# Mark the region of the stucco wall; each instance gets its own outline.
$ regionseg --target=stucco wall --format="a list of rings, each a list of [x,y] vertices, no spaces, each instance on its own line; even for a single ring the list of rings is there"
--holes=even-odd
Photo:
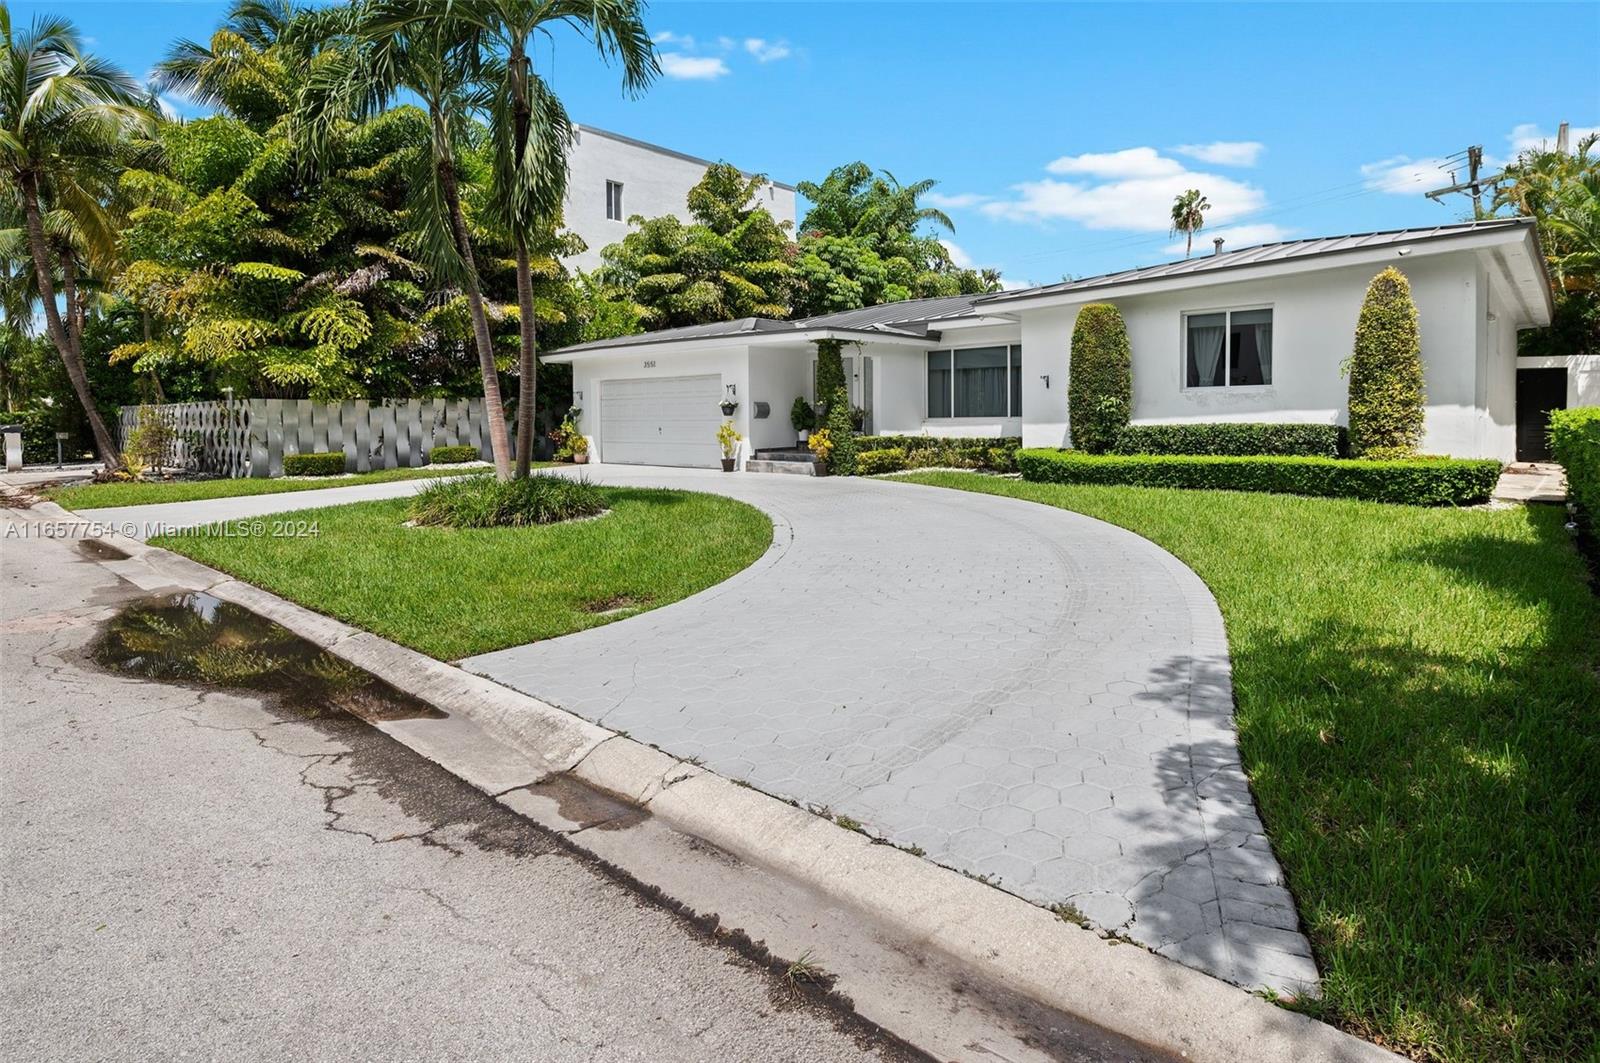
[[[620,240],[630,231],[625,218],[638,214],[650,218],[672,214],[687,221],[686,195],[703,178],[707,164],[677,154],[609,136],[597,130],[581,129],[570,153],[568,187],[565,208],[565,226],[582,237],[589,249],[567,260],[568,266],[590,271],[600,264],[600,250]],[[758,192],[757,199],[780,221],[796,221],[795,191],[770,184]],[[623,183],[623,220],[611,220],[606,217],[606,181]]]
[[[573,364],[574,404],[584,410],[579,428],[589,440],[592,460],[604,462],[605,456],[600,447],[600,398],[605,381],[617,379],[656,378],[720,374],[724,385],[736,385],[739,407],[732,418],[738,431],[749,439],[751,405],[745,398],[749,394],[748,347],[731,346],[698,352],[658,355],[645,346],[631,353],[590,357]]]
[[[741,412],[749,414],[748,429],[741,428],[749,440],[751,450],[794,446],[798,439],[790,419],[793,400],[809,391],[808,377],[812,350],[807,346],[796,346],[751,348],[749,352],[749,410],[745,409],[745,399],[741,389]],[[770,404],[770,416],[764,419],[755,418],[755,404],[759,400]]]
[[[1365,289],[1378,268],[1358,266],[1243,283],[1224,283],[1183,291],[1112,299],[1125,315],[1133,354],[1134,422],[1149,423],[1233,420],[1327,423],[1346,422],[1347,382],[1339,368],[1349,354]],[[1400,268],[1409,277],[1418,311],[1427,393],[1424,452],[1510,458],[1512,443],[1508,401],[1504,396],[1511,358],[1493,349],[1509,350],[1510,313],[1500,312],[1493,331],[1485,323],[1494,303],[1471,251],[1408,260]],[[1274,312],[1272,384],[1246,388],[1186,388],[1184,378],[1183,313],[1270,306]],[[1032,446],[1061,446],[1068,440],[1066,376],[1071,333],[1077,307],[1023,311],[1025,444]],[[1051,377],[1049,390],[1038,377],[1047,372]]]

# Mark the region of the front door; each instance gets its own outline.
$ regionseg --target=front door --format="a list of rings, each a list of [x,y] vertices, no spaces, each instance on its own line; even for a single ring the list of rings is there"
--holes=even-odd
[[[1566,408],[1567,370],[1563,368],[1518,369],[1516,382],[1516,459],[1525,462],[1549,461],[1551,457],[1548,436],[1548,422],[1551,411]]]

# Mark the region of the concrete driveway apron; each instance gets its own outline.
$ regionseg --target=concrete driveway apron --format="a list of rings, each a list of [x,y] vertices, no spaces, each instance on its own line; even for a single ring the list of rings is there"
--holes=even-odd
[[[1314,991],[1317,973],[1240,766],[1232,722],[1230,667],[1221,616],[1207,588],[1188,568],[1144,538],[1084,516],[1019,500],[883,481],[595,466],[587,474],[598,482],[714,491],[750,502],[774,517],[775,545],[750,569],[683,602],[578,634],[473,657],[461,663],[472,670],[763,790],[860,822],[872,834],[1044,905],[1069,904],[1094,924],[1233,982],[1295,992]]]

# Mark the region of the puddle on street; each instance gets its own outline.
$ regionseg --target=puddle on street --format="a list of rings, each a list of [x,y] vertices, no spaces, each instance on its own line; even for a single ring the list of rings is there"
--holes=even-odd
[[[249,690],[274,695],[284,707],[305,720],[344,712],[370,723],[421,718],[445,718],[444,713],[245,608],[204,593],[184,593],[145,599],[130,605],[108,622],[92,653],[102,667],[167,682],[189,682],[224,688]]]

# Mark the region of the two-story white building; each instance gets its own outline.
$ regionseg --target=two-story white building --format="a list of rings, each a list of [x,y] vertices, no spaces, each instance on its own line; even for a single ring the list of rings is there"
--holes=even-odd
[[[1132,353],[1134,422],[1265,421],[1345,424],[1349,383],[1343,373],[1367,286],[1378,272],[1393,265],[1408,277],[1418,313],[1426,390],[1424,452],[1508,460],[1545,457],[1544,424],[1551,408],[1600,404],[1600,357],[1518,358],[1517,331],[1549,324],[1552,310],[1549,280],[1531,220],[1509,219],[1266,244],[1014,292],[894,303],[797,321],[752,318],[595,341],[552,353],[546,360],[572,364],[574,396],[596,461],[715,467],[722,402],[737,403],[732,419],[752,450],[795,445],[789,410],[796,396],[813,401],[816,340],[843,340],[851,402],[866,409],[868,431],[880,434],[1019,437],[1030,447],[1070,445],[1067,396],[1072,334],[1078,309],[1093,301],[1115,304],[1126,319]]]
[[[569,174],[564,216],[566,229],[578,234],[588,246],[584,252],[566,260],[567,267],[588,271],[601,265],[601,249],[622,239],[629,231],[627,219],[637,214],[647,218],[673,215],[687,222],[686,195],[704,176],[710,161],[594,127],[574,126],[574,140],[569,153]],[[757,200],[779,221],[796,222],[796,191],[793,186],[769,181],[758,193]]]

